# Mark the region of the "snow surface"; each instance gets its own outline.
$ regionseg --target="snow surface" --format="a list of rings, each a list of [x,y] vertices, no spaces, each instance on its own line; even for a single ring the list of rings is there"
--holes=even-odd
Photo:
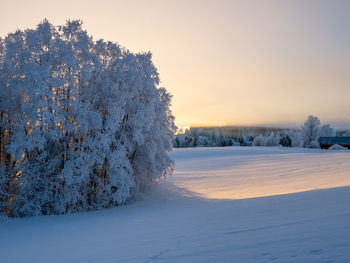
[[[155,186],[142,200],[117,208],[93,212],[58,216],[47,216],[18,219],[0,218],[0,262],[350,262],[350,151],[331,151],[290,148],[240,147],[221,148],[177,149],[171,154],[177,165],[177,173],[164,182]]]
[[[331,150],[347,150],[347,148],[342,146],[338,144],[335,144],[333,145],[327,149]]]

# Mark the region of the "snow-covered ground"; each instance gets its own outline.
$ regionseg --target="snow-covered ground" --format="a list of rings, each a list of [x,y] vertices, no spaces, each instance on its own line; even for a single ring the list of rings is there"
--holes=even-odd
[[[177,149],[172,155],[177,165],[176,174],[157,186],[140,201],[121,207],[93,212],[60,216],[48,216],[19,219],[0,218],[0,262],[167,262],[350,262],[350,151],[336,151],[254,147],[229,147],[221,148]]]

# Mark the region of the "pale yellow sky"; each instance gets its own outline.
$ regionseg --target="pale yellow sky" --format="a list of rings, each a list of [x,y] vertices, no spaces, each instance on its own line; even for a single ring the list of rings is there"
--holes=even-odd
[[[176,0],[120,1],[105,0],[93,1],[83,0],[35,1],[15,1],[1,0],[0,33],[1,37],[17,29],[34,28],[44,17],[56,25],[63,24],[66,19],[83,19],[85,29],[96,39],[101,38],[116,42],[134,52],[149,51],[153,52],[153,60],[160,73],[162,84],[174,95],[172,108],[178,126],[201,125],[299,125],[310,114],[316,115],[324,122],[329,122],[336,126],[344,125],[350,128],[350,1],[228,1],[220,0],[214,1]]]

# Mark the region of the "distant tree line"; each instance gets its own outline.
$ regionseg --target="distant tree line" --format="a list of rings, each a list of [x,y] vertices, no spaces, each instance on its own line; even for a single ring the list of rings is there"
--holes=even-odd
[[[320,148],[317,139],[321,137],[346,136],[350,136],[350,131],[336,131],[328,124],[321,125],[320,120],[314,116],[309,116],[301,127],[300,129],[287,129],[277,128],[255,127],[243,128],[245,127],[219,127],[191,128],[184,131],[179,131],[173,143],[175,148],[192,147],[212,147],[235,146],[272,146],[293,147]]]

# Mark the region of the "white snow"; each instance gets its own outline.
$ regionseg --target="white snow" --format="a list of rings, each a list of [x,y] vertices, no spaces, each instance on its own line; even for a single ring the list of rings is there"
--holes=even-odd
[[[291,193],[350,185],[350,152],[344,151],[337,153],[329,153],[325,150],[314,150],[298,148],[294,149],[284,148],[258,147],[228,147],[212,149],[185,149],[174,151],[173,156],[177,164],[177,174],[169,180],[176,185],[187,189],[208,198],[231,199],[238,199]]]
[[[0,218],[0,262],[161,262],[350,262],[350,151],[330,151],[292,148],[238,147],[221,148],[177,149],[171,154],[177,165],[176,174],[164,182],[157,185],[141,200],[125,206],[101,211],[60,216],[47,216],[18,219]]]
[[[347,150],[347,148],[342,146],[338,144],[336,144],[332,145],[330,148],[329,146],[329,150]]]

